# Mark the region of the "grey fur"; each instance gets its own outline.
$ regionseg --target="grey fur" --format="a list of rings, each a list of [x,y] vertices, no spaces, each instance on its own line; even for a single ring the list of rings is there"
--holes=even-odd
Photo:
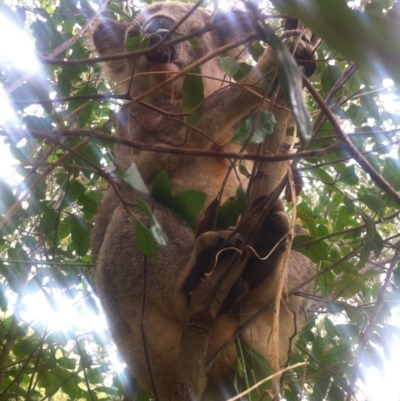
[[[181,335],[188,307],[187,300],[182,292],[183,283],[195,264],[196,256],[212,244],[219,232],[207,232],[195,240],[190,230],[168,209],[156,202],[152,202],[153,211],[169,239],[168,246],[160,248],[159,255],[144,262],[144,256],[137,250],[134,226],[137,217],[146,225],[146,217],[134,204],[144,196],[122,184],[121,193],[128,207],[123,204],[112,188],[107,190],[96,221],[92,236],[92,258],[96,264],[98,291],[114,339],[120,352],[133,374],[151,392],[151,381],[146,361],[141,329],[145,268],[147,276],[146,294],[145,329],[151,363],[158,391],[162,398],[170,399],[173,388]],[[117,136],[153,145],[173,145],[190,149],[238,151],[240,147],[229,143],[238,123],[255,109],[260,100],[242,86],[227,86],[220,83],[226,76],[213,58],[202,66],[205,101],[203,116],[196,130],[189,130],[179,118],[168,118],[154,109],[136,103],[124,106],[119,114]],[[167,169],[174,193],[189,189],[201,190],[207,193],[207,205],[217,196],[230,164],[228,160],[135,151],[131,148],[118,145],[116,149],[116,160],[124,171],[135,162],[146,184],[150,187],[157,173]],[[111,81],[118,82],[133,77],[130,93],[132,97],[138,96],[165,79],[166,75],[178,72],[196,60],[223,45],[253,31],[252,25],[247,29],[226,29],[220,32],[209,32],[202,36],[196,48],[187,42],[176,45],[174,59],[170,64],[157,65],[142,57],[134,61],[130,59],[108,62],[103,70],[105,77]],[[99,21],[88,36],[91,47],[101,56],[123,52],[126,32],[131,29],[139,34],[150,18],[161,16],[179,21],[192,5],[182,3],[160,3],[152,6],[141,13],[134,24]],[[220,315],[213,329],[207,354],[210,358],[221,345],[230,339],[237,327],[263,306],[273,301],[275,297],[278,277],[277,269],[271,269],[271,273],[243,299],[240,323],[226,312]],[[280,320],[281,332],[280,358],[283,364],[287,356],[290,338],[295,333],[294,316],[297,316],[297,331],[304,325],[306,301],[302,298],[293,296],[283,301]],[[213,397],[221,398],[222,387],[236,367],[236,348],[232,343],[221,355],[208,373],[209,381],[204,398]],[[271,355],[270,339],[272,316],[272,311],[265,313],[241,337],[250,347],[268,359]],[[167,113],[180,113],[182,108],[180,92],[183,78],[149,97],[146,101]],[[314,272],[314,268],[310,261],[302,255],[292,251],[289,273],[285,288],[289,290]],[[258,68],[247,77],[243,84],[254,87],[262,87],[269,83],[261,77],[277,65],[273,50],[267,49],[258,64]],[[185,34],[204,26],[211,21],[211,14],[199,8],[177,31]],[[247,179],[232,171],[224,188],[223,199],[233,196],[239,183],[246,187]],[[165,75],[145,75],[158,70]],[[127,91],[127,82],[121,86],[121,91]],[[194,229],[199,222],[193,222]]]

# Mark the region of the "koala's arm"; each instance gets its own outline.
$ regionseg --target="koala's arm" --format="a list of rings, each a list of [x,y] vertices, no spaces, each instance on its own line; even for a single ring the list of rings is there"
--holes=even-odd
[[[269,45],[260,57],[258,63],[252,70],[247,77],[238,83],[233,83],[230,87],[220,90],[209,97],[206,101],[203,116],[198,126],[202,131],[207,133],[211,137],[216,137],[231,127],[236,125],[252,112],[262,101],[264,94],[268,98],[271,93],[266,94],[265,91],[269,88],[275,88],[274,82],[276,79],[278,68],[278,62],[276,53]],[[312,46],[302,40],[297,43],[296,54],[310,54],[313,50]],[[300,31],[292,31],[285,37],[295,37]]]
[[[262,100],[262,88],[266,88],[269,82],[273,79],[277,64],[276,54],[272,49],[268,47],[260,58],[259,62],[246,79],[227,88],[213,94],[206,101],[203,116],[198,125],[199,129],[205,132],[212,137],[216,137],[237,124],[246,116],[250,114]]]

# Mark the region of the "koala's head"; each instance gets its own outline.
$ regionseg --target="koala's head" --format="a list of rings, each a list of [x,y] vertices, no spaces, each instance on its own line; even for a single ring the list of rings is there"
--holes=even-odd
[[[204,9],[198,8],[177,29],[170,39],[178,38],[183,35],[189,34],[211,23],[220,20],[224,22],[219,29],[212,30],[198,37],[198,43],[185,41],[135,59],[130,58],[107,62],[103,67],[104,76],[110,81],[118,83],[125,81],[119,88],[120,93],[126,93],[132,76],[134,78],[130,86],[130,95],[136,96],[162,82],[204,56],[226,44],[247,36],[254,31],[254,22],[250,16],[242,12],[231,12],[214,16]],[[172,3],[157,3],[142,11],[134,22],[130,23],[118,22],[107,19],[99,20],[89,34],[89,45],[100,56],[110,56],[114,54],[126,52],[125,44],[128,39],[136,36],[149,37],[151,46],[158,42],[192,9],[194,5],[176,2]],[[224,78],[224,74],[215,58],[201,65],[202,75],[220,79]],[[203,78],[205,97],[221,87],[221,81]],[[169,95],[180,96],[183,77],[164,89]],[[237,56],[242,49],[238,48],[228,54]]]

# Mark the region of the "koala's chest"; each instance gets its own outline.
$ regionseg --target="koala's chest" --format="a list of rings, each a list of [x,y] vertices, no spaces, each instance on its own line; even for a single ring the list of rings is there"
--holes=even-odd
[[[234,152],[239,150],[232,144],[224,146],[212,140],[204,141],[207,134],[199,129],[189,130],[180,114],[181,104],[162,104],[157,105],[157,110],[141,105],[135,105],[121,110],[121,115],[118,136],[146,146],[146,150],[136,147],[130,147],[118,145],[116,149],[116,157],[119,164],[123,169],[127,169],[131,164],[135,163],[146,185],[151,189],[156,176],[162,171],[166,170],[171,183],[172,191],[175,195],[189,189],[205,192],[207,196],[206,206],[216,198],[221,190],[223,200],[235,195],[239,183],[246,189],[247,179],[237,171],[231,169],[232,165],[228,158],[223,157],[223,151]],[[190,153],[194,150],[215,152],[215,157],[207,157]],[[173,150],[173,152],[164,152],[159,150],[164,147]]]

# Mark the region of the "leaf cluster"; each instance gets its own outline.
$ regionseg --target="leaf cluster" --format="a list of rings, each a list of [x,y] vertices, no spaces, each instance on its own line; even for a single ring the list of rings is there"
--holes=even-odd
[[[317,49],[318,68],[309,82],[323,100],[327,110],[310,94],[298,97],[301,75],[285,57],[281,61],[281,83],[297,116],[302,139],[296,163],[303,190],[296,203],[288,206],[288,214],[295,210],[300,233],[295,237],[293,247],[310,258],[317,266],[314,316],[302,332],[289,364],[307,360],[307,370],[297,369],[283,376],[282,387],[285,399],[334,400],[345,400],[357,389],[361,394],[362,382],[371,366],[384,371],[393,349],[400,344],[398,321],[393,320],[400,301],[399,218],[400,206],[392,195],[400,193],[399,94],[397,87],[384,85],[382,77],[398,82],[398,28],[399,2],[372,0],[363,8],[353,10],[343,1],[310,1],[308,5],[292,0],[274,3],[280,10],[302,18],[323,40]],[[10,89],[16,81],[22,83],[9,93],[16,119],[3,124],[0,133],[15,162],[16,181],[4,178],[0,182],[0,342],[0,399],[108,400],[121,398],[127,381],[123,374],[117,374],[110,363],[110,339],[100,330],[86,326],[78,320],[65,330],[32,314],[32,307],[39,310],[45,304],[57,315],[64,300],[82,315],[92,311],[100,320],[89,250],[91,228],[105,187],[119,188],[112,154],[113,142],[85,135],[88,130],[111,136],[115,130],[113,117],[122,99],[99,75],[99,65],[84,63],[65,65],[61,62],[89,58],[86,43],[79,33],[96,14],[94,7],[104,7],[99,1],[49,0],[28,1],[18,0],[16,7],[1,4],[1,12],[32,35],[38,53],[49,55],[61,63],[45,64],[33,79],[7,63],[0,64],[3,89]],[[189,224],[196,218],[205,201],[204,194],[189,190],[178,194],[173,193],[166,173],[161,171],[148,195],[170,208]],[[265,110],[243,122],[232,141],[246,146],[259,144],[272,133],[275,122],[273,114]],[[204,98],[200,68],[186,77],[183,92],[185,121],[195,127],[201,117]],[[148,221],[137,221],[136,229],[139,246],[148,257],[153,256],[166,240],[148,205],[139,205]],[[246,193],[239,187],[236,196],[220,206],[215,225],[221,229],[234,225],[247,206]],[[265,361],[243,348],[238,375],[248,386],[269,374]],[[391,186],[393,193],[384,190],[362,167],[338,134],[334,119],[358,152]],[[252,65],[222,56],[218,61],[228,77],[239,82],[252,69]],[[108,3],[100,13],[115,19],[132,19],[138,10],[125,3]],[[264,47],[256,41],[249,50],[255,61]],[[271,388],[267,385],[250,397],[257,399],[263,394],[268,398]],[[129,174],[122,177],[136,188],[137,179]],[[149,395],[140,390],[136,400],[146,400]],[[135,51],[141,46],[132,42],[130,50]],[[240,171],[251,176],[242,163]],[[33,306],[37,298],[45,299]]]

